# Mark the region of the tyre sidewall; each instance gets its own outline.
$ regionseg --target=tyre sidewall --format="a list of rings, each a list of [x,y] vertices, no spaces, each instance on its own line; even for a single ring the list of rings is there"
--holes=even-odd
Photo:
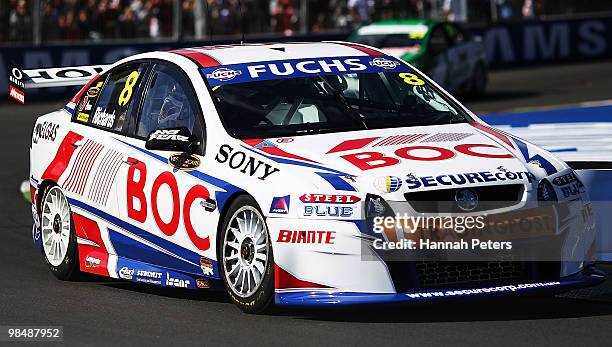
[[[264,312],[272,306],[274,295],[274,277],[273,264],[274,264],[272,247],[269,233],[266,226],[269,250],[269,254],[268,259],[264,273],[264,278],[262,283],[256,292],[249,297],[241,297],[233,293],[231,286],[227,281],[225,274],[225,266],[223,262],[223,243],[225,239],[226,230],[234,213],[243,206],[250,206],[256,208],[263,218],[263,213],[254,199],[249,196],[243,195],[237,198],[232,203],[226,213],[223,221],[219,239],[217,252],[220,265],[221,276],[231,299],[241,310],[247,313],[260,313]]]
[[[45,262],[52,273],[59,279],[64,280],[75,279],[79,271],[78,268],[78,254],[74,222],[71,211],[69,215],[70,221],[70,233],[67,252],[63,261],[57,266],[52,265],[48,260],[43,247],[42,250]],[[42,229],[42,213],[44,209],[44,205],[47,195],[51,189],[59,186],[51,185],[46,187],[43,193],[40,206],[39,221]],[[68,203],[69,208],[70,210],[70,205]],[[63,191],[60,190],[64,195]]]

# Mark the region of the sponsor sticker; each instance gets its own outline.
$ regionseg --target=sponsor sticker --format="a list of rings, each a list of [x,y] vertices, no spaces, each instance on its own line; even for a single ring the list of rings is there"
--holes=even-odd
[[[305,203],[319,203],[340,204],[353,204],[362,200],[358,197],[353,195],[341,195],[319,194],[305,194],[300,196],[300,200]]]
[[[13,99],[21,103],[21,104],[25,104],[25,93],[21,90],[20,90],[15,87],[11,85],[9,88],[9,96]]]
[[[96,268],[100,266],[101,264],[101,260],[98,258],[93,257],[91,256],[87,256],[85,259],[85,267],[88,268]]]
[[[184,279],[175,278],[171,277],[169,273],[166,273],[166,285],[169,286],[183,288],[188,288],[190,284],[190,280]]]
[[[204,75],[212,87],[225,84],[250,82],[268,80],[324,75],[331,75],[355,73],[374,73],[390,71],[405,72],[411,71],[408,66],[403,65],[396,59],[392,57],[354,56],[352,57],[326,57],[307,59],[298,59],[270,61],[228,65],[221,68],[215,67],[202,69]]]
[[[552,180],[553,184],[557,185],[558,186],[563,186],[577,181],[577,178],[574,172],[570,172],[570,173],[563,175],[557,177]]]
[[[97,107],[92,119],[91,124],[106,128],[112,128],[114,124],[116,116],[115,115],[115,110],[111,113],[107,113],[105,108],[103,111],[101,107]]]
[[[55,141],[57,135],[57,131],[60,125],[45,121],[41,123],[37,123],[34,129],[33,133],[32,142],[36,144],[41,140]]]
[[[127,267],[122,267],[119,272],[119,277],[123,279],[130,280],[133,278],[134,273],[134,269],[131,269]]]
[[[160,285],[162,284],[162,272],[151,271],[147,270],[137,270],[135,274],[137,282]]]
[[[344,206],[308,205],[304,205],[304,216],[333,217],[343,217],[345,218],[353,216],[354,211],[353,207],[349,206]]]
[[[398,65],[399,67],[400,63],[396,61],[387,59],[385,58],[374,58],[369,64],[372,66],[379,67],[385,69],[395,69]]]
[[[20,69],[16,67],[12,67],[11,72],[9,76],[9,83],[10,81],[9,90],[9,97],[13,99],[22,104],[25,104],[25,90],[24,92],[25,86],[23,79],[24,75]]]
[[[100,89],[100,87],[99,86],[95,86],[90,88],[89,88],[86,94],[89,97],[97,97],[99,93]]]
[[[196,284],[197,288],[204,289],[209,288],[210,286],[208,281],[207,280],[198,278],[197,280],[196,278]]]
[[[334,244],[336,231],[320,231],[308,230],[310,231],[302,230],[280,230],[277,242],[282,243],[294,243],[317,244]]]
[[[210,259],[204,257],[200,257],[200,267],[204,275],[211,276],[215,275],[214,274],[214,270],[212,262]]]
[[[143,277],[145,277],[157,279],[161,279],[163,273],[159,272],[144,270],[139,270],[136,272],[136,276]]]
[[[381,176],[374,179],[374,184],[375,188],[382,192],[387,193],[395,192],[399,190],[402,185],[402,181],[399,177],[393,176]]]
[[[79,112],[77,116],[77,121],[82,122],[88,122],[90,115],[86,113]]]
[[[270,213],[283,214],[288,214],[289,210],[290,202],[290,195],[286,195],[288,196],[278,197],[274,197],[271,204]]]
[[[79,112],[84,110],[86,104],[87,106],[89,102],[89,96],[86,95],[83,99],[80,105],[79,104],[78,110]]]
[[[193,154],[183,153],[178,153],[171,155],[168,159],[168,164],[172,166],[177,169],[187,171],[197,169],[200,165],[200,160],[197,156]]]
[[[481,172],[476,172],[452,174],[446,174],[435,176],[423,176],[416,179],[407,178],[406,183],[409,189],[415,189],[423,187],[448,186],[460,186],[468,184],[505,181],[527,180],[531,182],[535,180],[535,176],[531,172],[523,171],[511,172],[513,171],[503,172],[479,171]]]
[[[185,142],[189,141],[189,137],[188,136],[180,135],[180,129],[160,129],[150,134],[149,139],[150,140],[168,140]]]
[[[214,79],[220,81],[228,81],[233,79],[237,76],[241,75],[242,73],[241,71],[233,70],[229,68],[218,68],[206,75],[207,79]]]
[[[236,170],[244,174],[247,174],[252,177],[256,177],[261,180],[264,180],[271,175],[280,171],[279,169],[252,156],[240,150],[236,150],[230,145],[225,144],[220,146],[219,150],[215,158],[216,161],[223,164],[227,164],[231,169]]]

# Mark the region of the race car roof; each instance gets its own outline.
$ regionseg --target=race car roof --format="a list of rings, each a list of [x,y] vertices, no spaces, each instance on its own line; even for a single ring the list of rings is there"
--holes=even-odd
[[[360,56],[382,56],[385,54],[365,46],[352,43],[339,42],[295,43],[279,43],[232,45],[188,48],[169,51],[187,57],[194,61],[202,67],[208,67],[268,61],[300,59],[309,59],[335,57]]]

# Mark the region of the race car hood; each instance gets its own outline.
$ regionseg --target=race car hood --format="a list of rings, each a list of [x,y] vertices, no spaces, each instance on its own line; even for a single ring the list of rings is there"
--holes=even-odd
[[[513,184],[528,184],[548,175],[549,165],[556,171],[561,164],[545,152],[516,138],[499,132],[479,123],[469,123],[416,127],[398,128],[312,135],[284,138],[246,140],[245,142],[271,158],[284,157],[281,162],[290,166],[301,166],[300,173],[306,168],[310,168],[320,182],[315,185],[322,189],[321,179],[337,190],[350,190],[382,194],[401,193],[412,191],[444,189],[462,186],[471,186]]]

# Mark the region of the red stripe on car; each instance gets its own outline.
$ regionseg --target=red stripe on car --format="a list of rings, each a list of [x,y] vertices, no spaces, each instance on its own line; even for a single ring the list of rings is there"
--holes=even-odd
[[[48,179],[57,182],[59,178],[65,171],[73,155],[76,147],[73,145],[84,137],[80,135],[71,131],[65,137],[59,147],[54,158],[42,175],[42,179],[44,180]]]
[[[212,67],[219,66],[222,64],[214,58],[206,54],[199,52],[191,50],[181,49],[169,51],[171,53],[177,54],[188,58],[195,62],[202,67]]]
[[[331,149],[325,154],[327,154],[345,151],[357,149],[360,149],[375,141],[381,137],[371,137],[373,138],[368,138],[348,140],[342,142]]]
[[[275,289],[300,288],[333,288],[331,287],[312,282],[301,280],[297,278],[276,264],[274,265],[275,277],[274,275],[275,283]]]
[[[75,232],[77,237],[86,241],[83,243],[78,243],[79,266],[81,271],[92,273],[104,276],[109,276],[108,267],[108,263],[109,255],[102,239],[100,229],[97,222],[76,213],[72,213],[72,217],[74,222]]]
[[[485,126],[477,122],[470,122],[469,124],[476,128],[489,134],[497,138],[502,141],[508,145],[512,148],[515,149],[514,145],[507,136],[500,132],[495,129]]]
[[[358,44],[342,42],[343,43],[337,43],[341,45],[347,46],[360,51],[370,56],[384,56],[385,54],[379,51],[363,46]]]
[[[301,160],[316,163],[316,162],[307,158],[302,157],[285,151],[273,144],[268,146],[264,144],[265,140],[263,139],[246,139],[242,141],[251,146],[268,154],[287,158]]]

